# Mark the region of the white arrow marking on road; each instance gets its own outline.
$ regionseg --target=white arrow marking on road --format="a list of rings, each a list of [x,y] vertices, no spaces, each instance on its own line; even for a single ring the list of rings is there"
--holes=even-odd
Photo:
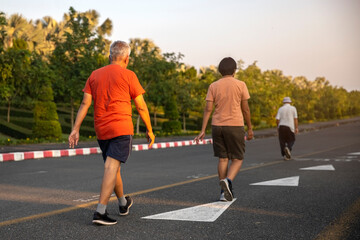
[[[360,155],[360,152],[355,152],[353,153],[348,153],[348,155]]]
[[[182,209],[154,215],[143,217],[141,218],[146,219],[169,220],[189,221],[204,222],[213,222],[232,204],[236,199],[232,200],[234,201],[228,202],[224,202],[220,201],[201,205]]]
[[[292,177],[284,178],[273,180],[267,181],[255,183],[249,184],[251,185],[255,185],[272,186],[298,186],[299,182],[299,176],[296,176]]]
[[[323,165],[310,167],[304,168],[300,168],[300,170],[324,170],[333,171],[336,169],[332,166],[334,165],[329,164],[331,165]]]

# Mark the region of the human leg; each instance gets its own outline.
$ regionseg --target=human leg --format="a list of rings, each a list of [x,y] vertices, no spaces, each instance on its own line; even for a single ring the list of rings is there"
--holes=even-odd
[[[123,184],[121,174],[121,164],[116,174],[116,178],[114,191],[117,197],[120,198],[124,196],[123,188]]]
[[[285,156],[285,152],[284,150],[286,146],[286,135],[285,128],[282,126],[280,126],[278,130],[279,144],[280,144],[281,156]]]
[[[119,207],[119,213],[121,216],[128,215],[129,213],[129,208],[132,206],[133,202],[132,198],[130,196],[126,196],[124,195],[122,178],[121,175],[121,165],[117,172],[116,177],[116,181],[114,190],[116,195],[118,199]]]
[[[228,165],[229,161],[228,158],[219,158],[218,167],[218,175],[220,180],[226,178],[228,174]]]
[[[290,129],[290,133],[289,131],[288,136],[287,145],[290,151],[292,151],[292,148],[295,142],[295,135]]]
[[[120,169],[120,162],[117,160],[113,158],[108,156],[105,162],[104,171],[103,182],[102,180],[101,191],[99,201],[100,204],[107,205],[108,202],[111,195],[114,190],[116,182],[117,174],[117,173]]]
[[[105,163],[104,170],[104,174],[102,183],[100,196],[99,201],[96,212],[94,214],[93,219],[93,223],[95,223],[105,225],[112,225],[117,223],[117,221],[108,217],[108,214],[106,210],[107,204],[109,200],[110,196],[113,191],[115,186],[116,176],[117,171],[120,167],[120,162],[117,160],[110,157],[107,157]]]
[[[232,182],[240,170],[243,162],[243,160],[237,159],[233,159],[232,158],[231,163],[228,170],[227,178],[231,180]]]
[[[285,155],[285,160],[290,160],[291,158],[291,153],[292,147],[294,143],[295,138],[295,134],[293,133],[289,127],[285,126],[283,126],[283,135],[285,143],[284,151]]]

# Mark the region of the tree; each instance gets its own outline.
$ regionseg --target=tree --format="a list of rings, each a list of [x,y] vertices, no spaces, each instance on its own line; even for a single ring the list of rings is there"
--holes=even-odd
[[[186,67],[182,65],[183,67],[178,75],[177,80],[176,88],[177,104],[183,119],[183,130],[186,131],[186,116],[189,110],[193,110],[196,105],[199,104],[197,97],[196,99],[197,91],[196,86],[198,85],[197,70],[193,67]]]
[[[158,109],[166,103],[174,94],[175,82],[177,71],[177,67],[182,56],[181,54],[176,55],[175,53],[167,53],[161,54],[161,50],[151,40],[145,39],[131,39],[130,44],[131,50],[129,68],[135,72],[140,82],[146,91],[145,99],[152,104],[154,116],[154,126],[157,126],[156,117]],[[138,115],[136,126],[136,133],[139,134],[139,117]]]
[[[31,58],[31,70],[28,76],[30,83],[28,89],[28,94],[35,102],[33,111],[34,115],[33,136],[41,138],[60,138],[62,133],[61,127],[59,122],[53,95],[53,90],[51,84],[51,82],[54,77],[54,73],[50,68],[47,62],[42,59],[42,56],[37,54],[34,51]]]
[[[81,90],[84,87],[86,80],[90,75],[92,71],[104,65],[106,60],[105,53],[105,47],[106,43],[103,38],[90,23],[95,21],[98,16],[90,19],[84,14],[78,13],[71,7],[69,11],[68,19],[66,25],[70,30],[65,32],[64,39],[55,37],[54,40],[56,47],[50,59],[52,67],[57,76],[53,84],[53,85],[56,90],[55,96],[69,102],[71,107],[71,124],[74,125],[74,112],[75,106],[80,100],[82,95]]]
[[[21,39],[15,39],[11,48],[9,48],[5,51],[2,51],[0,59],[0,68],[1,72],[0,87],[0,95],[3,100],[7,103],[8,110],[7,111],[7,122],[10,122],[11,103],[18,97],[20,97],[23,95],[28,84],[28,80],[27,75],[29,71],[30,61],[30,53],[27,49],[27,45],[25,41]]]

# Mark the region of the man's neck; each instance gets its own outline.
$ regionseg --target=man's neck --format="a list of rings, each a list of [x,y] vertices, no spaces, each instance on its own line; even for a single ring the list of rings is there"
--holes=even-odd
[[[123,61],[113,61],[109,64],[118,65],[122,67],[125,68],[127,67],[127,64]]]

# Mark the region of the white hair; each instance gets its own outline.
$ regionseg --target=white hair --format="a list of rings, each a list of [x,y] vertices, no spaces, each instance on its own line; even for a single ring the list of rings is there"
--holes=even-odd
[[[127,43],[123,41],[116,41],[112,43],[110,47],[110,57],[111,59],[121,57],[119,58],[123,58],[126,57],[130,55],[131,49],[128,43]]]

